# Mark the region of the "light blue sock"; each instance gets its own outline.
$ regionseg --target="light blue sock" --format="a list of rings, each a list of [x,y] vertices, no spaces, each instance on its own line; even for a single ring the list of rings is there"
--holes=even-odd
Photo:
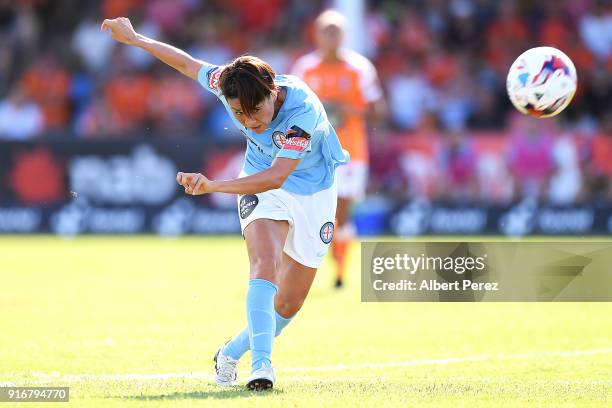
[[[240,332],[229,342],[225,345],[222,351],[223,354],[232,358],[238,361],[246,351],[250,349],[250,345],[248,327]]]
[[[280,335],[280,334],[284,328],[288,325],[295,316],[295,313],[293,316],[286,318],[275,312],[276,320],[276,326],[275,337]]]
[[[239,360],[250,348],[249,335],[248,328],[245,328],[223,347],[223,354],[231,357],[236,360]],[[275,337],[279,335],[282,331],[289,323],[295,315],[288,318],[284,318],[275,311],[276,325]]]
[[[246,302],[247,310],[247,319],[249,334],[250,346],[252,354],[252,366],[253,370],[259,369],[263,363],[270,367],[271,363],[270,358],[272,349],[272,345],[276,328],[276,323],[274,305],[274,297],[279,288],[273,283],[267,280],[261,279],[250,279]]]

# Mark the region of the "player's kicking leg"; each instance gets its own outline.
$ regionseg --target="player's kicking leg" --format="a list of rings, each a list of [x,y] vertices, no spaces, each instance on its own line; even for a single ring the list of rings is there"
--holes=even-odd
[[[261,390],[271,388],[274,382],[274,377],[271,360],[272,344],[276,329],[276,322],[274,306],[274,299],[278,290],[278,284],[280,279],[283,248],[288,232],[288,222],[268,219],[255,219],[243,229],[250,265],[250,277],[246,300],[246,304],[248,335],[252,358],[252,377],[247,386],[251,389]],[[216,382],[232,384],[231,367],[232,361],[227,358],[227,354],[222,351],[216,355]]]
[[[300,309],[308,293],[314,279],[316,273],[316,269],[307,267],[297,262],[287,255],[283,254],[282,278],[279,284],[279,291],[275,298],[275,304],[276,314],[286,326]],[[275,380],[274,373],[271,368],[262,365],[260,369],[252,373],[247,383],[247,388],[256,390],[260,389],[271,388]],[[280,330],[277,330],[276,335],[280,334]]]
[[[247,323],[252,360],[252,376],[247,385],[250,389],[259,390],[273,388],[274,378],[271,360],[272,345],[276,329],[276,321],[274,305],[274,299],[278,291],[278,284],[280,280],[283,249],[287,237],[289,226],[288,222],[268,219],[256,219],[244,228],[243,232],[246,243],[250,266],[250,277],[246,300]]]
[[[275,298],[276,331],[275,336],[279,335],[301,308],[313,282],[317,269],[307,267],[297,262],[285,253],[283,253],[279,290]],[[215,378],[216,383],[224,386],[235,385],[237,376],[237,362],[250,348],[248,333],[248,328],[246,328],[224,346],[220,348],[215,357],[216,368],[217,374]],[[265,376],[271,374],[266,372],[252,373],[250,380],[257,382],[259,376]]]

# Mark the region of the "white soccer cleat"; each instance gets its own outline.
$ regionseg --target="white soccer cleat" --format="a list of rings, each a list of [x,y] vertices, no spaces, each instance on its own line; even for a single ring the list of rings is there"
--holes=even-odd
[[[274,372],[272,367],[268,367],[262,363],[261,367],[252,373],[247,383],[247,389],[252,390],[259,391],[271,389],[275,381],[275,377]]]
[[[223,345],[217,352],[214,357],[216,374],[215,377],[215,383],[221,386],[232,386],[236,385],[237,377],[237,365],[238,361],[229,356],[224,355],[222,351],[223,349]]]

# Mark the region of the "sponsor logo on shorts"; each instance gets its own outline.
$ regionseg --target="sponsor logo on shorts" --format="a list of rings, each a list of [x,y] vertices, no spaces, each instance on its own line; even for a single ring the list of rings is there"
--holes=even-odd
[[[253,211],[258,204],[259,200],[257,196],[252,194],[248,194],[250,195],[245,195],[241,197],[239,204],[239,208],[240,218],[243,219],[247,218]]]
[[[280,131],[274,131],[272,135],[272,139],[274,144],[277,148],[282,149],[286,141],[286,138],[284,133]]]
[[[211,90],[218,91],[219,87],[219,81],[221,73],[221,70],[217,67],[215,67],[207,72],[208,86]]]
[[[320,232],[320,237],[323,242],[323,243],[328,244],[332,241],[334,232],[334,226],[333,222],[327,222],[321,227]]]

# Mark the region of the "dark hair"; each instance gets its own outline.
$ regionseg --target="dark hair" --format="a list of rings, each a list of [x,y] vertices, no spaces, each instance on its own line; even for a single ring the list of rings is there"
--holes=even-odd
[[[275,87],[274,83],[275,73],[271,66],[257,57],[251,56],[242,56],[235,59],[231,62],[223,67],[219,81],[221,92],[226,98],[238,98],[244,113],[250,116],[255,112],[255,108],[266,98],[270,96]]]

